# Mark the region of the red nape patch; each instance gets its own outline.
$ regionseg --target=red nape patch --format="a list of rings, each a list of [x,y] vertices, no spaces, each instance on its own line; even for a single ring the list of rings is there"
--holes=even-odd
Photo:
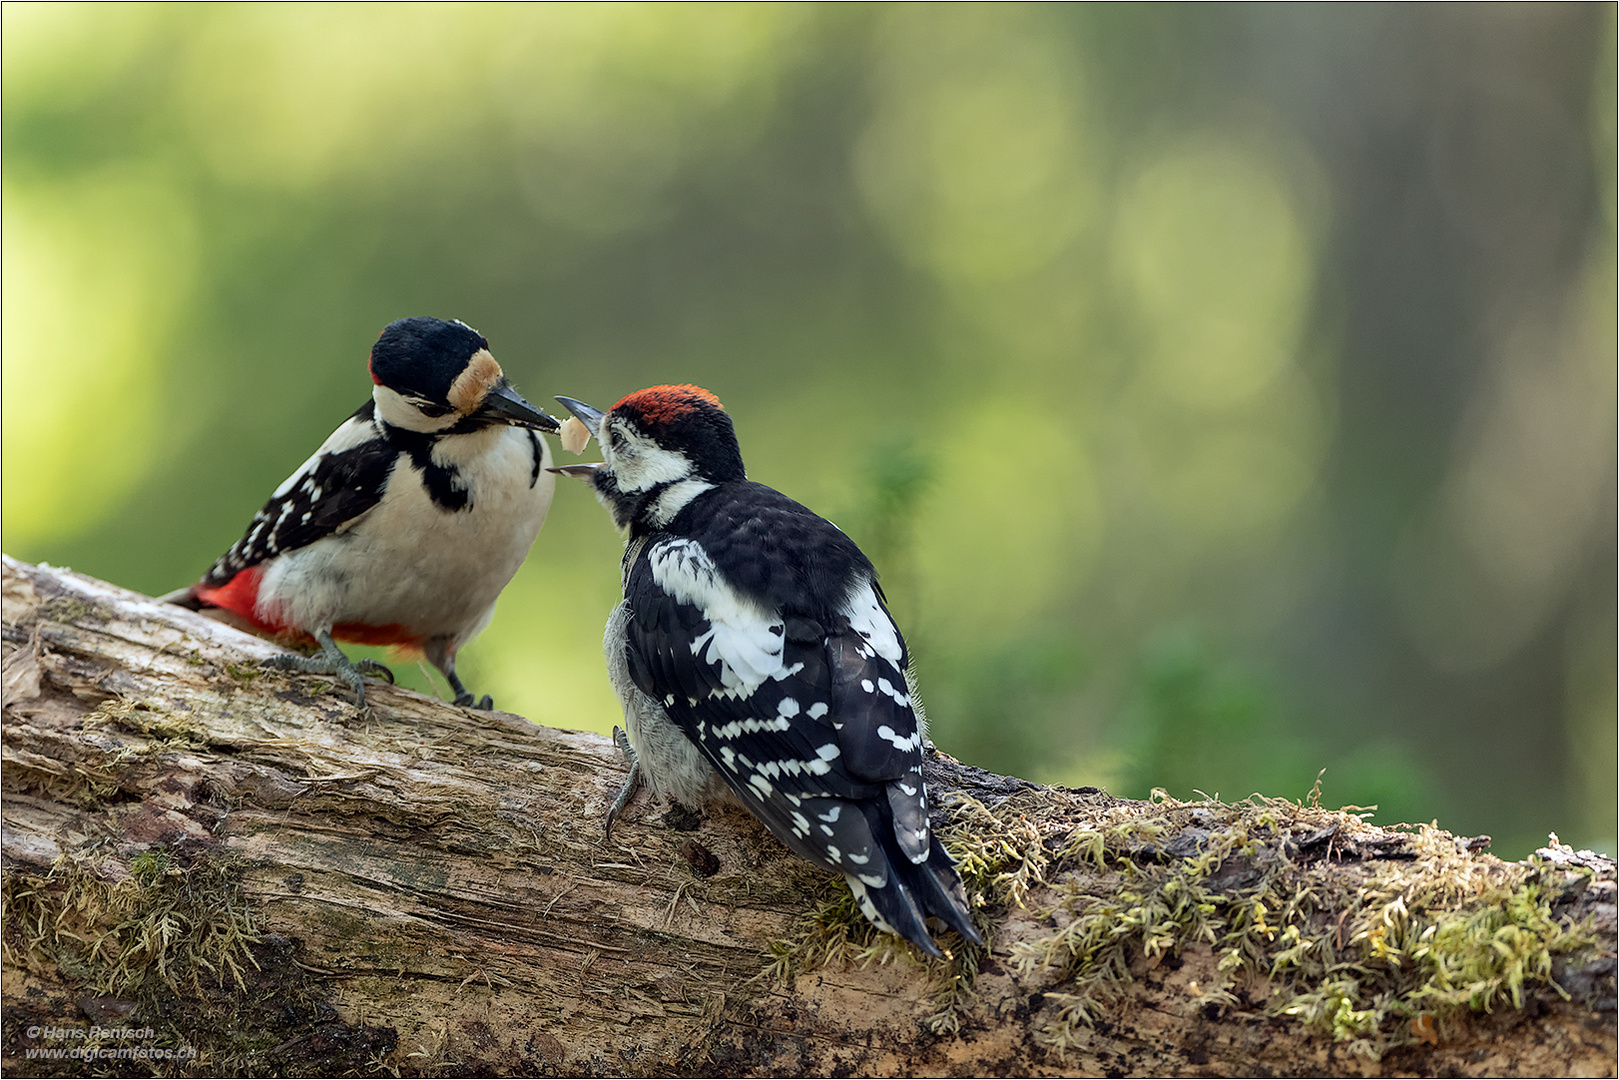
[[[377,377],[372,366],[374,362],[374,356],[368,356],[368,372],[372,377],[374,384],[381,385],[381,381],[379,377]]]
[[[652,386],[627,395],[612,407],[612,412],[624,407],[647,423],[666,424],[697,410],[706,404],[723,410],[723,405],[715,395],[705,389],[689,384]]]

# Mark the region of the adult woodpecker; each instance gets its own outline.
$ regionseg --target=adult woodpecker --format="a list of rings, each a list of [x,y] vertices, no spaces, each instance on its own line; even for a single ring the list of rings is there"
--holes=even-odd
[[[973,943],[980,943],[960,877],[931,829],[921,767],[925,720],[910,683],[906,644],[887,610],[871,563],[838,528],[783,494],[747,479],[731,420],[713,394],[693,386],[657,386],[628,395],[605,413],[570,398],[558,398],[597,438],[604,461],[556,470],[587,480],[628,539],[623,564],[623,599],[609,618],[604,642],[609,676],[624,709],[631,772],[607,825],[644,779],[659,797],[694,805],[727,789],[796,854],[844,876],[863,914],[881,930],[899,934],[933,956],[941,955],[924,922],[932,914]]]
[[[314,640],[323,650],[316,656],[277,655],[265,665],[285,670],[336,675],[349,684],[363,709],[366,671],[393,680],[388,668],[370,659],[351,663],[334,641],[393,646],[423,654],[445,675],[459,705],[493,708],[488,694],[476,703],[455,673],[456,652],[489,624],[498,595],[519,568],[545,519],[554,492],[550,449],[537,432],[559,430],[558,420],[536,409],[512,388],[481,334],[460,322],[413,316],[389,324],[371,350],[369,366],[374,392],[269,499],[238,542],[193,586],[161,598],[188,607],[226,609],[258,631],[286,640]]]

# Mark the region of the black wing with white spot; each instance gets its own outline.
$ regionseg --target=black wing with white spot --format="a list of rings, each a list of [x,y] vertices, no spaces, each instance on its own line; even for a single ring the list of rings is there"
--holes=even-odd
[[[337,429],[308,461],[287,480],[254,517],[242,539],[218,560],[203,579],[204,586],[220,587],[240,572],[283,553],[303,547],[343,529],[373,508],[381,499],[399,451],[381,436],[374,421],[374,404],[368,401]]]
[[[831,603],[802,602],[787,589],[766,597],[734,586],[757,568],[731,565],[757,545],[716,543],[699,536],[659,537],[643,547],[628,570],[625,591],[632,615],[625,635],[631,677],[696,744],[746,806],[795,852],[822,866],[845,874],[869,919],[933,952],[923,919],[933,913],[976,941],[959,880],[948,857],[929,832],[926,791],[920,773],[922,739],[904,675],[908,661],[902,639],[881,601],[863,557],[836,556],[852,570]],[[772,552],[777,580],[810,576],[782,552],[797,546],[828,563],[827,548],[855,546],[829,523],[805,511],[794,517],[790,541],[773,535],[755,512],[745,522]]]

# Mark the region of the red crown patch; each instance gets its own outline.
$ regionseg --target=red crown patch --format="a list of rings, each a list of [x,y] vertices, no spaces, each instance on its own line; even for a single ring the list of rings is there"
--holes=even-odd
[[[624,407],[648,423],[658,425],[669,424],[681,417],[697,410],[706,404],[723,410],[723,405],[715,395],[705,389],[688,384],[649,387],[629,394],[614,405],[612,412]]]

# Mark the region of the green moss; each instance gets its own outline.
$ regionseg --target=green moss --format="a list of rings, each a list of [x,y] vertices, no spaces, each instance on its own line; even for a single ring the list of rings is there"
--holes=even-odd
[[[104,605],[79,596],[65,595],[51,600],[42,606],[38,613],[38,621],[48,621],[68,625],[73,625],[92,618],[101,622],[111,621],[115,616],[114,612]]]
[[[1296,1021],[1369,1059],[1427,1037],[1462,1013],[1523,1004],[1525,986],[1551,987],[1552,957],[1588,947],[1595,939],[1588,927],[1569,925],[1552,915],[1553,884],[1537,864],[1510,864],[1468,851],[1436,827],[1422,826],[1395,833],[1367,827],[1363,807],[1338,811],[1257,796],[1242,804],[1181,803],[1158,791],[1147,804],[1082,797],[1050,789],[1015,795],[993,806],[957,792],[943,797],[952,814],[939,838],[958,863],[980,929],[992,938],[999,920],[1047,886],[1056,900],[1038,914],[1053,926],[1050,934],[1012,946],[1011,959],[1024,983],[1049,986],[1043,997],[1054,1008],[1040,1030],[1046,1045],[1060,1057],[1142,973],[1167,957],[1202,948],[1214,957],[1215,979],[1189,987],[1193,1009],[1245,1009]],[[887,963],[902,955],[927,969],[934,1032],[956,1030],[961,1010],[972,1002],[981,951],[947,934],[948,960],[937,963],[865,921],[842,883],[829,875],[799,933],[771,945],[768,974],[783,980],[823,965]],[[1332,846],[1365,842],[1381,854],[1333,860]]]
[[[0,879],[0,935],[7,965],[50,986],[65,986],[71,998],[86,991],[134,1003],[134,1023],[158,1031],[152,1045],[195,1052],[184,1072],[201,1075],[379,1075],[389,1071],[384,1063],[397,1041],[392,1029],[343,1024],[296,959],[296,942],[263,933],[242,888],[241,861],[211,842],[183,841],[138,852],[125,867],[96,855],[96,843],[64,855],[43,875],[9,867]],[[57,1012],[41,1012],[36,1021],[47,1026],[63,1020]],[[54,1075],[43,1065],[36,1075]],[[39,1006],[18,1002],[25,1011]]]
[[[1416,1040],[1420,1030],[1458,1010],[1487,1010],[1501,1001],[1521,1006],[1526,983],[1551,986],[1551,956],[1590,945],[1592,934],[1554,919],[1537,866],[1507,864],[1460,850],[1452,838],[1432,827],[1420,827],[1405,837],[1406,858],[1328,865],[1298,862],[1292,840],[1328,829],[1346,835],[1364,827],[1358,816],[1259,798],[1234,806],[1179,803],[1158,795],[1159,813],[1113,829],[1075,829],[1062,852],[1093,867],[1067,876],[1058,885],[1059,901],[1046,913],[1059,924],[1048,937],[1015,945],[1012,956],[1025,979],[1041,971],[1056,981],[1056,1014],[1042,1033],[1058,1055],[1134,980],[1137,966],[1202,944],[1215,954],[1219,981],[1196,990],[1196,1007],[1231,1008],[1246,997],[1250,1004],[1314,1028],[1369,1059]],[[1188,827],[1193,813],[1200,827],[1194,851],[1172,858],[1150,846],[1157,838]]]
[[[940,841],[956,862],[976,915],[985,915],[990,908],[1023,907],[1031,888],[1045,882],[1045,872],[1051,860],[1040,832],[1033,823],[1032,810],[1014,796],[993,810],[969,795],[951,792],[941,798],[950,811],[950,822],[940,830]]]
[[[264,674],[264,669],[255,662],[228,662],[223,665],[223,670],[233,679],[241,683],[251,682]]]
[[[863,916],[843,880],[829,874],[817,887],[810,911],[794,935],[769,943],[765,976],[784,983],[805,972],[826,966],[839,967],[852,964],[864,967],[874,962],[885,965],[901,954],[911,955],[911,946],[896,937],[878,932]],[[922,955],[918,952],[913,955],[919,962]]]
[[[134,857],[124,878],[107,880],[86,855],[64,854],[43,877],[11,872],[4,877],[4,938],[9,960],[26,967],[52,964],[112,996],[141,999],[162,988],[202,993],[203,986],[243,988],[243,966],[254,964],[248,946],[258,940],[257,929],[240,891],[240,868],[223,854],[200,855],[193,850],[180,857],[160,845]]]
[[[185,714],[168,712],[146,702],[131,698],[115,698],[101,705],[98,709],[84,716],[82,722],[85,729],[114,726],[169,744],[207,745],[206,735],[196,721]]]

